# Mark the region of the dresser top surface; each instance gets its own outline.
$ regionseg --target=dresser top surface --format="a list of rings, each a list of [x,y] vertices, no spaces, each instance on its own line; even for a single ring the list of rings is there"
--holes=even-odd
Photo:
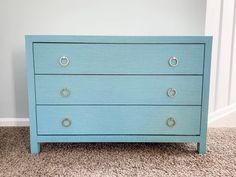
[[[25,37],[26,41],[31,42],[66,42],[71,43],[75,42],[88,43],[207,43],[212,41],[212,36],[95,36],[89,35],[91,36],[85,35],[25,35]]]

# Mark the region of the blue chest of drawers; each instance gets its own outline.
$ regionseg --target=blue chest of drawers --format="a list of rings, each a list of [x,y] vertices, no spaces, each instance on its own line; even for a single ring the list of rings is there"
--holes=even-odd
[[[204,153],[206,149],[209,86],[211,51],[212,37],[160,37],[156,36],[142,37],[135,36],[129,37],[119,36],[115,37],[109,36],[52,36],[28,35],[26,39],[26,52],[28,67],[28,85],[31,153],[38,153],[40,149],[40,143],[49,142],[195,142],[199,153]]]

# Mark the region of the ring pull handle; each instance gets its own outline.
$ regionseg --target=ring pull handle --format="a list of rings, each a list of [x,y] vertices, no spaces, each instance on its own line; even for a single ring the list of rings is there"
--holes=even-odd
[[[70,127],[72,122],[71,121],[69,118],[64,118],[61,123],[63,127]]]
[[[69,65],[70,61],[68,57],[64,56],[62,56],[61,58],[60,56],[59,63],[62,67],[67,67]]]
[[[68,88],[64,87],[66,88],[61,89],[60,94],[62,97],[66,97],[70,96],[71,92]]]
[[[172,67],[176,67],[179,63],[179,61],[177,57],[173,56],[169,58],[169,65]]]
[[[166,121],[168,127],[173,128],[176,124],[176,119],[173,117],[171,117],[167,119],[167,123]]]
[[[177,93],[177,90],[174,88],[169,88],[167,91],[167,95],[172,98],[176,97]]]

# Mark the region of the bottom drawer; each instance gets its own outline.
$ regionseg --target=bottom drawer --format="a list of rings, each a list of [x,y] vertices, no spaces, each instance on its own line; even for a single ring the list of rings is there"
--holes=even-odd
[[[201,106],[37,106],[37,130],[39,135],[125,135],[133,135],[131,134],[140,135],[188,135],[199,135],[200,129],[200,118]]]

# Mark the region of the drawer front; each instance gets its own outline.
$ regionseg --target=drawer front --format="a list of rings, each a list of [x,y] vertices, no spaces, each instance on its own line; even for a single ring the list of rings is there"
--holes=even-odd
[[[200,119],[200,114],[201,106],[180,106],[176,107],[172,106],[37,106],[37,127],[39,135],[60,135],[58,134],[69,135],[78,134],[91,135],[108,134],[106,135],[119,134],[148,134],[189,135],[199,135]]]
[[[98,44],[84,44],[40,43],[34,43],[34,51],[35,73],[40,74],[203,74],[204,44]]]
[[[180,105],[201,105],[202,76],[134,76],[122,75],[118,76],[110,75],[96,75],[98,76],[90,75],[35,75],[36,83],[36,98],[37,104],[148,104],[173,105],[171,104]]]

